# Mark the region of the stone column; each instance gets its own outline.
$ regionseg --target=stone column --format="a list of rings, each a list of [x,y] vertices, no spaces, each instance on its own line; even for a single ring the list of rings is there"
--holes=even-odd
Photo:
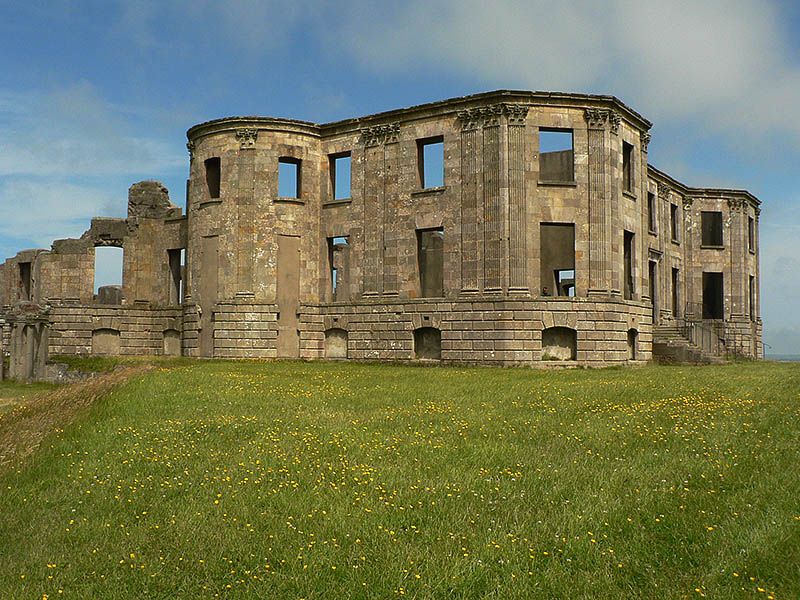
[[[32,303],[21,303],[14,308],[9,316],[8,321],[11,325],[9,378],[19,381],[35,381],[44,379],[46,375],[46,366],[48,355],[48,343],[49,309],[40,306]]]
[[[746,300],[748,296],[748,279],[746,266],[747,244],[746,230],[747,224],[743,206],[745,202],[741,199],[729,199],[727,203],[729,208],[729,237],[728,244],[730,253],[731,303],[731,310],[730,317],[736,320],[746,318]]]
[[[501,189],[501,167],[500,154],[501,140],[500,109],[493,106],[484,123],[483,140],[484,237],[484,292],[501,292],[503,288],[502,280],[504,255],[505,219],[504,204]]]
[[[363,220],[364,250],[362,267],[363,279],[363,295],[368,296],[380,295],[384,290],[384,239],[386,180],[386,144],[397,144],[399,135],[399,125],[391,124],[366,128],[361,130],[361,140],[364,145],[364,169]]]
[[[238,174],[236,198],[237,222],[237,288],[236,296],[243,298],[254,298],[254,271],[256,227],[255,201],[255,144],[258,133],[257,129],[243,128],[236,131],[236,137],[240,144],[239,154],[236,163]]]
[[[684,197],[682,205],[683,213],[683,226],[682,230],[684,250],[683,249],[684,259],[682,276],[684,293],[682,300],[681,315],[688,320],[699,320],[702,316],[702,310],[698,313],[696,309],[697,303],[695,296],[695,281],[702,278],[702,267],[696,264],[694,257],[694,222],[691,211],[694,200],[690,197]],[[697,288],[701,294],[702,281],[700,279]]]
[[[526,243],[528,224],[525,188],[525,167],[526,163],[525,140],[525,121],[529,108],[524,105],[507,105],[506,111],[508,124],[508,194],[509,216],[509,245],[508,249],[509,265],[509,282],[508,287],[510,292],[529,292],[529,283],[527,277],[527,247]]]
[[[609,154],[610,138],[609,130],[618,127],[618,117],[608,109],[585,109],[584,115],[588,130],[588,158],[589,232],[589,284],[588,295],[607,295],[611,292],[612,284],[611,252],[612,194],[613,178]]]
[[[458,118],[461,124],[461,276],[461,292],[465,294],[477,294],[482,287],[482,270],[483,250],[479,234],[482,229],[482,198],[482,181],[478,176],[482,171],[482,125],[476,110],[467,110],[459,113]]]
[[[4,343],[4,334],[5,320],[0,317],[0,382],[4,379],[5,374],[4,367],[5,352]]]

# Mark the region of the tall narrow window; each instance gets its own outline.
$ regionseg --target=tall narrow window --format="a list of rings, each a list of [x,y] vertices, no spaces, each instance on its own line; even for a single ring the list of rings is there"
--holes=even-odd
[[[648,192],[647,197],[647,205],[648,227],[649,232],[655,234],[657,233],[656,202],[654,193]]]
[[[299,199],[301,196],[301,160],[290,157],[281,157],[279,161],[278,186],[278,195],[282,198],[290,198]]]
[[[679,268],[672,268],[672,276],[671,280],[672,286],[672,313],[675,318],[679,318],[679,301],[680,297],[679,288]]]
[[[19,272],[19,281],[21,293],[21,299],[24,301],[30,301],[32,298],[31,273],[32,262],[18,262]]]
[[[750,252],[755,252],[755,223],[753,217],[748,217],[748,248]]]
[[[123,249],[118,247],[96,247],[95,252],[95,277],[94,288],[97,302],[101,304],[112,304],[117,305],[122,303],[123,260],[124,256]]]
[[[573,129],[551,129],[539,128],[539,181],[545,183],[574,183],[574,160]]]
[[[749,276],[749,316],[751,321],[756,321],[756,295],[755,276]]]
[[[659,304],[658,299],[658,284],[657,280],[658,274],[658,262],[654,260],[650,260],[648,265],[649,287],[649,291],[652,304],[652,318],[653,324],[658,323]]]
[[[331,292],[331,298],[334,302],[348,299],[347,290],[347,268],[348,256],[347,252],[349,248],[348,238],[344,236],[337,236],[328,239],[329,273],[329,280]]]
[[[723,273],[719,272],[703,272],[702,277],[702,283],[703,319],[724,319],[724,298]]]
[[[215,199],[220,197],[221,167],[221,162],[219,157],[212,157],[204,161],[207,187],[208,193],[210,198]]]
[[[442,187],[444,184],[444,154],[443,135],[434,137],[417,140],[418,162],[418,166],[420,185],[423,189]]]
[[[723,230],[722,213],[718,211],[701,211],[702,246],[719,247],[723,247]]]
[[[444,238],[443,228],[424,230],[417,230],[418,246],[418,261],[420,280],[420,297],[442,297],[444,293],[444,256],[443,252]]]
[[[540,260],[541,296],[575,296],[575,226],[571,223],[540,223]]]
[[[623,189],[627,192],[634,193],[634,163],[633,158],[634,146],[626,142],[623,142]]]
[[[634,296],[634,277],[633,273],[634,247],[634,240],[635,236],[633,232],[628,231],[624,231],[624,275],[624,299],[632,299]]]
[[[185,256],[185,250],[179,248],[167,250],[168,258],[170,278],[169,297],[169,304],[174,305],[181,304],[183,300],[184,258]]]
[[[671,240],[674,242],[679,242],[679,230],[680,232],[679,215],[678,206],[674,204],[670,204],[670,222]]]
[[[331,182],[332,198],[335,200],[345,200],[351,198],[351,152],[333,154],[329,156],[329,167]]]

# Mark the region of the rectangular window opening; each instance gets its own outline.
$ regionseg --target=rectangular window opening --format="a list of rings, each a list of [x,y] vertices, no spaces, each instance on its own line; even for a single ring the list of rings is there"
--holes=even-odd
[[[679,284],[680,284],[679,279],[680,276],[678,268],[672,268],[672,276],[671,280],[672,286],[672,313],[675,318],[679,318],[679,299],[680,301]]]
[[[185,262],[185,249],[171,249],[167,251],[168,257],[170,279],[169,296],[169,304],[174,305],[182,304],[183,300],[183,294]]]
[[[330,172],[332,196],[334,200],[345,200],[351,198],[351,152],[341,153],[329,155],[329,168]]]
[[[749,276],[749,317],[752,322],[756,321],[756,295],[755,276]]]
[[[624,292],[624,298],[629,300],[634,298],[634,270],[633,266],[634,260],[634,245],[635,233],[628,231],[624,231]]]
[[[540,256],[541,296],[560,296],[572,297],[576,296],[575,277],[575,226],[571,223],[540,223]]]
[[[670,204],[670,222],[671,240],[674,242],[679,242],[679,233],[680,229],[679,218],[678,206],[674,204]]]
[[[655,196],[653,193],[649,192],[648,191],[647,198],[648,231],[652,233],[657,233],[656,203]]]
[[[719,247],[723,247],[723,228],[722,213],[719,211],[702,211],[701,216],[702,246]]]
[[[278,194],[280,198],[288,198],[299,199],[301,196],[301,160],[291,157],[281,157],[279,161],[278,186]]]
[[[31,262],[18,262],[19,272],[19,281],[21,292],[21,296],[24,301],[30,301],[32,298],[31,276],[32,266]]]
[[[755,222],[753,217],[748,217],[748,248],[750,252],[755,252]]]
[[[658,262],[650,259],[648,266],[649,292],[652,305],[652,318],[653,324],[658,323],[658,284],[657,280],[658,274]]]
[[[574,183],[574,158],[573,129],[555,129],[539,128],[539,181],[546,183]]]
[[[703,319],[724,319],[724,300],[723,273],[719,272],[703,272],[702,281],[703,287],[702,291],[703,307]]]
[[[418,163],[418,167],[420,183],[422,189],[426,189],[440,187],[444,187],[444,154],[443,135],[434,137],[417,140]]]
[[[634,163],[633,158],[634,150],[634,146],[628,143],[623,141],[623,189],[630,193],[634,193]]]
[[[329,281],[332,302],[347,300],[347,282],[349,241],[347,236],[335,236],[328,239]]]
[[[420,280],[420,297],[444,297],[444,233],[443,228],[417,230],[418,250],[418,264]]]
[[[221,160],[218,156],[204,160],[207,187],[209,198],[216,199],[220,197],[221,169]]]

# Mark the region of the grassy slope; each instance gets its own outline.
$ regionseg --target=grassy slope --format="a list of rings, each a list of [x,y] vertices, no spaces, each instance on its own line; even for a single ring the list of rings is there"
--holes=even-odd
[[[41,392],[53,389],[55,386],[47,384],[27,384],[8,381],[0,381],[0,414],[8,411],[21,402],[26,398]]]
[[[702,368],[659,367],[581,371],[426,368],[335,363],[201,363],[165,368],[139,377],[112,393],[80,421],[53,438],[23,468],[0,478],[0,588],[10,598],[280,598],[579,598],[800,597],[800,365],[750,364]]]

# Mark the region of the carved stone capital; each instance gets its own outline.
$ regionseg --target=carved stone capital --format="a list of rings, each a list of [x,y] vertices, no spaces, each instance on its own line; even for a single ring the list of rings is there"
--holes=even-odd
[[[744,205],[744,200],[739,198],[731,198],[733,199],[728,199],[727,203],[731,212],[737,212],[741,211]]]
[[[643,132],[640,134],[641,146],[641,150],[643,153],[647,153],[649,144],[651,140],[651,134],[648,132]]]
[[[658,197],[668,199],[671,192],[671,188],[663,183],[658,183]]]
[[[254,148],[258,134],[258,130],[253,128],[244,128],[240,129],[237,129],[235,135],[240,144],[240,149],[245,149]]]
[[[755,207],[754,210],[754,212],[756,220],[758,220],[760,216],[761,212],[761,210],[759,207]]]
[[[619,115],[616,111],[609,111],[609,123],[611,132],[615,135],[617,135],[619,131],[619,127],[621,122],[621,119]]]
[[[398,140],[400,126],[397,124],[391,124],[387,125],[378,125],[361,129],[361,141],[366,147],[379,145],[383,144],[396,143]]]
[[[589,129],[605,129],[609,121],[610,111],[606,109],[588,108],[584,112],[584,117]]]
[[[683,206],[684,210],[689,210],[693,204],[694,200],[692,197],[684,197],[683,200]]]
[[[507,117],[509,125],[524,126],[526,118],[529,111],[529,106],[520,104],[504,104],[504,111]]]
[[[191,161],[194,157],[195,143],[192,141],[188,141],[186,145],[189,154],[190,160]]]

